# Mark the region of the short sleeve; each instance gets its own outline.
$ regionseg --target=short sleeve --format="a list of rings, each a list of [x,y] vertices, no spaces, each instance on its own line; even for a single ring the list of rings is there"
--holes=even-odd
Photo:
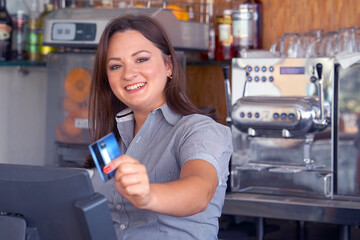
[[[196,115],[198,118],[189,118],[187,122],[184,126],[184,130],[181,144],[179,149],[180,161],[180,165],[183,166],[188,161],[194,159],[201,159],[210,162],[216,169],[218,176],[220,185],[226,181],[228,174],[228,167],[230,158],[233,150],[231,132],[229,127],[216,122],[210,118],[203,116]]]

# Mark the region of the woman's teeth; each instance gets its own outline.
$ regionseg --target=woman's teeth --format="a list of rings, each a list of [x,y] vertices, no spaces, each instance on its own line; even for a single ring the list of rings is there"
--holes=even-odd
[[[137,84],[136,84],[126,87],[126,90],[130,91],[138,89],[144,86],[146,84],[144,83],[139,83]]]

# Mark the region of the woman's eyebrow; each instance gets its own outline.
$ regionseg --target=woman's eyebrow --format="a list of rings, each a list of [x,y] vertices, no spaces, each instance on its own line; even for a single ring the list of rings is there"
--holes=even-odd
[[[149,51],[145,50],[140,50],[135,52],[130,56],[134,57],[139,54],[143,52],[147,53],[151,53]],[[120,61],[122,59],[119,57],[111,57],[107,59],[107,63],[112,60]]]
[[[139,54],[143,52],[150,53],[149,51],[145,50],[140,50],[136,52],[131,55],[132,56],[137,56],[135,55]]]
[[[112,60],[120,61],[121,59],[122,58],[112,57],[107,59],[107,63]]]

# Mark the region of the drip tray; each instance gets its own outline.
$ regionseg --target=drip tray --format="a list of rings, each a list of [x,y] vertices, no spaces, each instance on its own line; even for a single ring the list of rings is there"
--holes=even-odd
[[[273,193],[275,188],[278,192],[288,192],[288,194],[296,196],[307,196],[330,197],[332,194],[332,179],[333,175],[332,172],[312,169],[310,170],[303,166],[277,166],[271,165],[272,167],[264,165],[248,165],[244,166],[238,166],[231,171],[231,184],[233,192],[242,192],[252,190],[252,192],[265,193],[264,188],[269,190]]]
[[[277,167],[275,168],[270,168],[269,171],[270,172],[289,173],[297,173],[302,171],[306,169],[303,167]]]

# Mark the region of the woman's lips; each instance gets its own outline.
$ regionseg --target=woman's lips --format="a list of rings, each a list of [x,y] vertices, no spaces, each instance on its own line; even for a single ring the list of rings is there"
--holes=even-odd
[[[144,81],[143,83],[139,83],[128,86],[127,86],[124,88],[128,91],[132,91],[137,90],[144,87],[146,84]]]

